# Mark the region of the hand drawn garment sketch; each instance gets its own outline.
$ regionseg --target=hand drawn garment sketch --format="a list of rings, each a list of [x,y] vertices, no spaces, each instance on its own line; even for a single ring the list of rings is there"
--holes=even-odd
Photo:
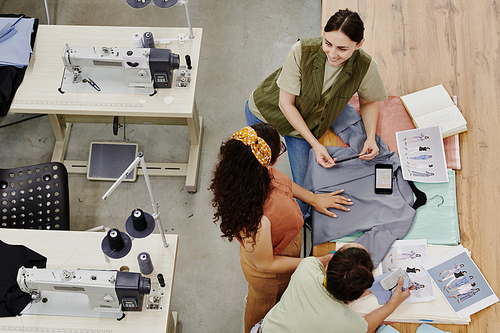
[[[420,160],[426,160],[432,158],[432,155],[424,154],[422,155],[410,157],[406,157],[409,159]]]
[[[412,154],[416,152],[423,152],[427,151],[431,149],[430,147],[422,146],[418,146],[420,147],[415,147],[409,148],[405,147],[405,155],[407,155]]]
[[[423,164],[411,163],[407,162],[407,167],[410,168],[419,168],[417,169],[432,168],[433,166],[433,164]]]
[[[449,289],[453,289],[466,284],[470,283],[472,280],[473,279],[469,276],[465,276],[461,278],[460,277],[459,281],[450,286]]]
[[[460,302],[470,298],[476,294],[479,290],[480,289],[473,289],[475,290],[470,290],[469,292],[462,294],[458,294],[457,297],[458,302]]]
[[[409,170],[410,176],[425,177],[435,176],[433,175],[435,174],[428,171],[423,172],[413,171]]]
[[[429,136],[427,136],[422,133],[418,136],[416,136],[408,138],[404,138],[403,140],[405,143],[405,145],[411,143],[419,142],[425,140],[429,138]]]
[[[315,193],[328,193],[335,189],[344,189],[342,195],[351,199],[353,203],[349,212],[335,210],[337,218],[330,217],[312,210],[312,240],[313,246],[361,231],[365,233],[355,241],[365,246],[370,253],[375,266],[379,264],[386,254],[394,241],[403,237],[411,227],[416,212],[412,207],[414,202],[413,193],[407,181],[402,178],[399,159],[395,152],[389,151],[388,146],[377,135],[376,139],[380,150],[379,155],[370,161],[355,159],[326,169],[317,164],[313,149],[309,154],[309,165],[305,180],[304,187]],[[365,130],[359,114],[352,108],[346,108],[332,125],[333,130],[349,147],[327,147],[329,154],[339,159],[348,158],[361,152],[366,136]],[[393,182],[393,194],[374,194],[375,174],[375,167],[376,163],[392,164],[394,173]]]

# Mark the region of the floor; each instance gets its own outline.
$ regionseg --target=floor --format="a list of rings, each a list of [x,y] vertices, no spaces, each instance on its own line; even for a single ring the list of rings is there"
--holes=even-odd
[[[314,0],[275,0],[264,5],[259,1],[189,1],[189,12],[192,26],[204,28],[197,88],[197,105],[200,115],[204,117],[204,135],[197,194],[189,194],[184,190],[184,177],[152,177],[153,193],[159,204],[162,222],[168,232],[180,235],[172,305],[172,309],[179,312],[179,333],[206,332],[243,332],[244,301],[247,285],[239,265],[238,245],[222,239],[218,228],[212,221],[211,195],[208,188],[220,145],[234,132],[245,126],[244,105],[248,97],[257,84],[282,64],[292,44],[299,38],[320,35],[321,2]],[[127,217],[135,207],[151,212],[151,206],[143,176],[134,183],[122,184],[105,203],[100,197],[112,186],[110,182],[88,181],[84,175],[70,175],[71,230],[84,230],[101,225],[123,229]],[[158,8],[151,4],[142,10],[133,10],[123,0],[48,0],[51,23],[61,25],[171,26],[187,27],[185,11],[180,5],[166,10]],[[12,123],[32,116],[15,114],[0,118],[0,140],[3,144],[0,169],[49,162],[55,140],[47,116],[7,126]],[[138,143],[148,162],[186,162],[189,145],[189,137],[186,128],[171,126],[140,126],[126,125],[126,141]],[[123,141],[123,129],[116,137],[112,133],[112,124],[100,125],[75,124],[72,129],[66,159],[87,160],[91,141]],[[19,13],[39,18],[42,25],[47,23],[42,0],[0,0],[0,14]],[[291,176],[286,158],[277,168]]]

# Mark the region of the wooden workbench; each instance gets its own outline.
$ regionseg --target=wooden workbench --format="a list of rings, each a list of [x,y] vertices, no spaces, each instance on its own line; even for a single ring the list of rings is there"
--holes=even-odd
[[[472,257],[496,293],[500,295],[500,225],[497,221],[500,211],[498,186],[500,179],[497,148],[500,144],[500,69],[499,48],[500,24],[498,4],[494,1],[478,0],[473,3],[465,0],[370,1],[323,0],[321,31],[329,18],[339,9],[348,8],[359,13],[365,24],[365,42],[363,47],[377,62],[389,95],[400,96],[442,83],[449,93],[458,96],[458,106],[468,123],[469,131],[460,135],[460,142],[462,169],[457,172],[457,201],[462,244],[472,252]],[[449,325],[434,325],[445,331],[465,333],[499,332],[500,328],[500,304],[499,303],[471,316],[471,324],[467,326]],[[401,333],[414,333],[419,324],[392,324]]]

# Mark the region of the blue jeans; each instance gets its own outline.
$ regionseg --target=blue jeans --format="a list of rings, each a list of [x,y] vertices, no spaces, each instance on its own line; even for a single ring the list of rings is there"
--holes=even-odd
[[[305,139],[285,135],[284,137],[287,148],[288,154],[293,180],[297,185],[303,186],[308,164],[308,157],[311,147]],[[247,100],[245,107],[245,118],[248,127],[258,123],[263,123],[250,111]],[[309,205],[306,204],[299,200],[297,201],[304,216],[309,211]]]

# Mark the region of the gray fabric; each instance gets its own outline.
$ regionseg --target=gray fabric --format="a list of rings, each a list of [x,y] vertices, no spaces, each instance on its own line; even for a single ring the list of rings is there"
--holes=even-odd
[[[376,267],[387,253],[393,242],[397,239],[401,239],[410,229],[416,212],[412,207],[413,203],[413,194],[408,182],[403,179],[400,167],[399,158],[395,152],[389,151],[388,147],[377,135],[376,139],[380,150],[379,154],[371,161],[356,159],[326,169],[317,164],[313,148],[309,154],[309,165],[305,180],[304,187],[315,193],[328,193],[335,190],[344,189],[342,195],[351,199],[353,203],[350,213],[339,210],[332,210],[337,214],[338,218],[331,218],[312,209],[312,240],[313,246],[361,231],[365,232],[355,242],[366,246]],[[326,147],[330,155],[339,159],[347,158],[358,154],[362,149],[367,136],[360,115],[351,107],[345,109],[332,126],[333,131],[350,147]],[[392,164],[394,173],[392,194],[374,194],[375,174],[375,167],[376,163]]]

